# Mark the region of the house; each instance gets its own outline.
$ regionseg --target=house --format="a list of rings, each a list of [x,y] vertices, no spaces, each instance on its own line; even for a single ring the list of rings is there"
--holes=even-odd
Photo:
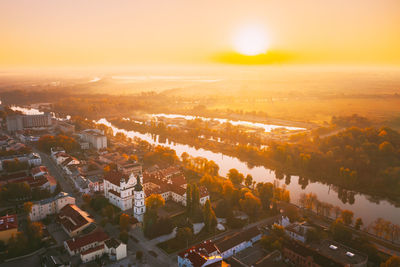
[[[28,161],[30,166],[38,166],[42,165],[42,161],[40,155],[37,153],[30,153],[28,157]]]
[[[305,222],[296,222],[289,225],[285,227],[285,233],[292,239],[305,243],[308,230],[312,229],[313,228],[311,225],[304,221]]]
[[[64,242],[64,246],[70,256],[76,255],[95,247],[104,244],[105,241],[109,239],[109,236],[102,230],[96,230],[86,235],[85,235],[65,241]]]
[[[61,120],[57,120],[56,122],[57,128],[61,131],[65,133],[74,133],[75,131],[75,125],[71,124]]]
[[[0,217],[0,241],[7,243],[9,239],[13,236],[17,236],[16,235],[18,231],[18,225],[17,216],[18,215],[15,214],[11,215],[7,215]]]
[[[53,159],[54,160],[55,160],[54,156],[58,153],[60,152],[65,153],[67,152],[63,149],[65,148],[59,147],[53,147],[50,149],[51,155],[51,156]]]
[[[43,175],[48,174],[48,169],[44,166],[37,166],[39,167],[32,168],[31,171],[31,175],[35,178]]]
[[[65,206],[71,204],[75,204],[75,198],[71,197],[68,193],[62,192],[59,193],[59,194],[53,197],[46,199],[34,202],[32,206],[32,209],[29,215],[31,220],[33,221],[37,221],[41,220],[45,218],[49,215],[55,214],[60,212],[61,209]]]
[[[111,261],[118,261],[126,257],[127,255],[127,245],[118,240],[114,238],[112,238],[105,241],[105,253],[107,253]]]
[[[87,212],[82,210],[74,204],[68,204],[61,209],[58,215],[58,220],[66,233],[71,237],[77,236],[79,234],[85,229],[93,223],[94,221]]]
[[[106,198],[110,201],[110,203],[118,207],[122,210],[127,210],[132,208],[132,204],[134,187],[136,184],[136,177],[132,174],[128,175],[118,171],[111,171],[106,173],[104,177],[104,194]],[[140,175],[141,181],[143,179]]]
[[[166,200],[171,200],[184,206],[186,206],[186,192],[187,184],[185,176],[179,172],[175,172],[176,169],[170,169],[170,171],[163,171],[157,170],[150,173],[148,170],[144,173],[143,177],[144,183],[143,182],[144,191],[147,198],[152,194],[159,194]],[[209,192],[205,186],[199,186],[199,202],[203,206],[209,197]],[[171,172],[175,174],[172,177],[170,174]]]
[[[253,227],[248,229],[220,239],[215,241],[215,247],[219,250],[220,254],[224,259],[228,258],[237,253],[253,245],[253,244],[261,239],[261,233],[257,227]]]
[[[89,188],[87,179],[82,176],[79,176],[74,179],[73,178],[75,187],[81,194],[89,194]]]
[[[213,266],[217,266],[222,263],[223,259],[215,245],[211,240],[207,240],[182,252],[178,253],[178,267],[194,267]]]
[[[127,248],[126,244],[125,244],[120,241],[113,238],[106,240],[104,243],[92,248],[85,251],[80,254],[81,262],[85,263],[89,262],[101,257],[105,254],[108,255],[109,259],[113,261],[117,261],[122,259],[126,257],[127,255]]]
[[[84,130],[81,134],[83,141],[88,142],[92,145],[91,146],[97,150],[103,149],[107,148],[107,137],[105,136],[103,131],[96,129],[86,129],[88,130]]]
[[[134,162],[122,162],[124,163],[119,162],[118,164],[117,162],[117,169],[123,173],[126,174],[134,173],[132,174],[136,175],[141,175],[142,173],[142,166],[140,163]]]

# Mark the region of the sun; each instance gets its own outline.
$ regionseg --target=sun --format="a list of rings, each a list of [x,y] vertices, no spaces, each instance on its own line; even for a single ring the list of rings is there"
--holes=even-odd
[[[269,41],[266,32],[262,27],[254,25],[249,25],[239,29],[234,36],[233,43],[235,51],[241,54],[249,56],[253,56],[261,54],[266,53],[269,47]]]

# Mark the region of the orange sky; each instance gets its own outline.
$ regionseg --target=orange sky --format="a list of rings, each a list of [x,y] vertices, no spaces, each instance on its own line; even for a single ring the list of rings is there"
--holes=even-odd
[[[0,0],[0,65],[5,66],[33,65],[107,65],[151,63],[210,63],[217,54],[231,52],[233,48],[232,40],[236,30],[242,26],[250,23],[258,25],[266,29],[272,50],[284,51],[291,54],[293,63],[400,64],[400,0],[249,0],[245,1],[231,0],[82,0]]]

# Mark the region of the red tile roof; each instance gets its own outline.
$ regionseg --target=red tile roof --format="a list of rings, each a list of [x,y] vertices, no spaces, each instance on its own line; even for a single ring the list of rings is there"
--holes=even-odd
[[[48,173],[48,169],[44,166],[40,166],[36,167],[31,170],[31,174],[34,176],[39,173],[43,172]]]
[[[123,180],[127,181],[129,177],[121,172],[117,171],[111,171],[107,173],[106,173],[104,177],[104,179],[117,186],[120,186],[120,183],[121,179],[125,179]]]
[[[17,215],[13,214],[14,215],[8,215],[1,217],[0,218],[0,231],[2,231],[18,228]]]
[[[208,257],[213,253],[217,251],[217,249],[214,243],[210,240],[207,240],[194,246],[178,254],[180,258],[186,258],[191,262],[193,266],[201,266],[207,261],[207,257]]]
[[[75,239],[71,239],[67,241],[66,242],[68,246],[71,251],[80,250],[80,248],[96,242],[103,242],[108,239],[109,239],[109,236],[102,230],[97,230],[86,235],[79,237]]]
[[[74,231],[75,230],[93,222],[93,219],[89,218],[89,216],[83,211],[80,208],[73,204],[68,204],[60,210],[59,217],[58,215],[59,220],[64,227],[70,232]]]

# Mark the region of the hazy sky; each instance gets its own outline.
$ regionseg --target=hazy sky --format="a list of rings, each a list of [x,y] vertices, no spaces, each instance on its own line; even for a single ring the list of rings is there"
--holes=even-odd
[[[296,63],[347,63],[400,64],[400,0],[248,0],[242,1],[226,0],[26,0],[0,0],[0,65],[93,65],[155,63],[208,63],[217,54],[231,51],[234,46],[233,41],[236,31],[245,25],[257,25],[265,30],[271,49],[290,53]]]

